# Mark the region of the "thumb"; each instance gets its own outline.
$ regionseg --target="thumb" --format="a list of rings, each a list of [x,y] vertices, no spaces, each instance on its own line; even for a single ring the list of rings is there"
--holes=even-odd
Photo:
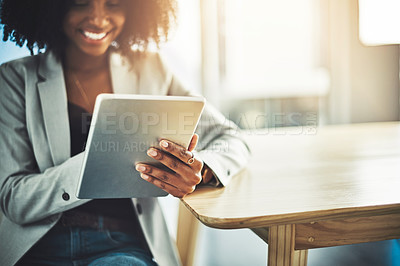
[[[197,145],[199,137],[196,133],[192,136],[192,138],[188,148],[188,151],[193,151]]]

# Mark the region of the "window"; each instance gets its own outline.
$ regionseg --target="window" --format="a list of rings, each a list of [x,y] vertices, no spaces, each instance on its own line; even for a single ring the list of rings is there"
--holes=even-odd
[[[313,0],[284,0],[280,1],[266,0],[226,0],[220,12],[225,12],[225,24],[221,32],[224,38],[225,47],[221,58],[226,59],[222,63],[224,88],[232,97],[261,98],[294,97],[322,95],[327,93],[329,86],[329,76],[326,70],[321,67],[321,49],[320,8],[319,1]]]
[[[369,45],[394,44],[400,44],[400,18],[399,14],[400,10],[400,0],[382,0],[378,1],[374,0],[359,0],[359,35],[360,39],[364,44]]]
[[[203,74],[203,84],[205,84],[205,94],[214,104],[219,105],[230,118],[244,128],[252,128],[286,126],[303,125],[310,122],[310,116],[314,125],[318,123],[320,117],[321,99],[329,93],[330,81],[329,73],[326,68],[328,35],[327,30],[327,5],[320,0],[284,0],[280,1],[266,0],[202,0],[203,54]],[[217,18],[213,20],[214,12]]]

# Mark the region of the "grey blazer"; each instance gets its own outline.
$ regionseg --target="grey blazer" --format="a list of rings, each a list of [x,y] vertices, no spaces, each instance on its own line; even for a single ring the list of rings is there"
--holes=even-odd
[[[77,199],[75,195],[78,177],[83,157],[83,152],[71,158],[67,98],[62,65],[51,51],[46,53],[20,59],[3,64],[0,68],[0,196],[1,211],[4,215],[0,225],[0,265],[4,266],[13,265],[45,234],[56,224],[63,212],[89,201]],[[207,105],[197,131],[201,139],[196,154],[209,166],[222,184],[226,185],[231,177],[245,165],[249,152],[246,145],[239,136],[238,128],[211,107]],[[188,95],[191,93],[184,89],[164,65],[157,54],[150,54],[132,64],[116,53],[112,53],[109,57],[113,90],[118,93],[169,95]],[[148,199],[132,199],[133,205],[146,239],[155,259],[160,266],[181,265],[175,245],[171,239],[161,210],[156,198]],[[70,197],[65,197],[61,196],[67,192]]]

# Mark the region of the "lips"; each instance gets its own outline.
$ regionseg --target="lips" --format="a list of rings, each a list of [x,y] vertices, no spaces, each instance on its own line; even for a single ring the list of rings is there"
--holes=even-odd
[[[104,32],[94,32],[86,30],[79,30],[80,33],[87,39],[91,41],[101,41],[111,32],[102,31]]]

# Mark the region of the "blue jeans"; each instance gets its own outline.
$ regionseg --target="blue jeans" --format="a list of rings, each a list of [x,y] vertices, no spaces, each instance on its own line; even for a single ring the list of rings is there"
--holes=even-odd
[[[396,240],[391,240],[393,241],[392,246],[392,266],[400,266],[400,239],[394,239]]]
[[[102,228],[96,229],[77,227],[66,227],[57,225],[52,229],[36,244],[32,248],[17,264],[22,266],[29,265],[81,266],[86,265],[94,266],[105,265],[155,266],[157,265],[153,260],[151,254],[143,244],[143,239],[135,233],[113,232]]]

